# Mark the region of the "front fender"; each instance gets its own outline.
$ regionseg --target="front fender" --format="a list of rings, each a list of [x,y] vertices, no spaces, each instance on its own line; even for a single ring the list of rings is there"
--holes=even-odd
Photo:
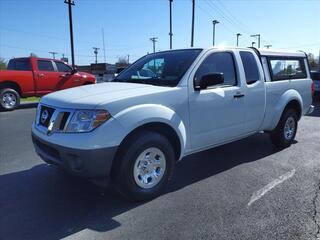
[[[270,129],[274,129],[277,125],[285,108],[290,101],[295,100],[299,103],[300,107],[301,111],[302,110],[303,102],[301,95],[296,90],[292,89],[288,90],[281,95],[279,100],[272,113],[272,119]]]
[[[128,134],[137,128],[145,124],[150,123],[163,123],[168,125],[173,128],[176,132],[179,138],[181,145],[181,155],[182,157],[186,148],[187,136],[185,124],[179,115],[174,111],[166,106],[154,104],[143,104],[139,105],[133,106],[122,111],[116,114],[114,117],[122,126]]]

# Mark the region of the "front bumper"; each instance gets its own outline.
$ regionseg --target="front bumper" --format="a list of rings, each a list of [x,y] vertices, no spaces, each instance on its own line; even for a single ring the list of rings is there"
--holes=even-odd
[[[47,142],[39,137],[32,133],[32,139],[35,149],[36,153],[47,163],[57,165],[61,167],[70,173],[76,175],[90,179],[104,179],[109,177],[112,165],[113,160],[117,151],[117,147],[111,147],[85,150],[66,147]]]

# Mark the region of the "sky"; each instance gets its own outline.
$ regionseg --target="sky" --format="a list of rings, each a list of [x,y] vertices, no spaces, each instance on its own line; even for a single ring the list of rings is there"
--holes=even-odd
[[[251,46],[252,41],[259,42],[249,35],[256,34],[261,34],[261,46],[271,44],[274,49],[301,50],[312,53],[318,56],[320,48],[320,0],[195,0],[195,28],[194,47],[210,47],[212,43],[212,35],[213,29],[212,20],[216,19],[220,22],[216,27],[216,45],[223,45],[232,46],[236,45],[236,34],[240,32],[239,45],[244,47]],[[98,61],[103,63],[104,57],[102,31],[104,31],[106,60],[109,63],[114,63],[121,57],[129,57],[131,62],[152,51],[151,37],[159,37],[156,46],[156,51],[169,50],[169,0],[74,0],[73,15],[75,54],[75,61],[78,66],[94,62],[93,46],[100,48],[98,55]],[[0,0],[0,56],[7,61],[13,57],[28,56],[31,52],[40,57],[50,57],[49,51],[58,52],[56,58],[61,58],[62,54],[70,58],[70,47],[67,5],[61,0]],[[191,24],[192,0],[173,0],[173,49],[190,47],[191,35]]]

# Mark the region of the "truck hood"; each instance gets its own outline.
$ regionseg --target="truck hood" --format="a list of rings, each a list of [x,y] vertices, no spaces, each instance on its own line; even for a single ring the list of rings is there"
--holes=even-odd
[[[41,103],[44,104],[55,107],[63,108],[82,109],[91,109],[99,107],[109,103],[117,101],[151,94],[168,91],[172,88],[166,87],[143,84],[128,83],[110,82],[105,83],[95,84],[72,88],[51,93],[41,98]]]

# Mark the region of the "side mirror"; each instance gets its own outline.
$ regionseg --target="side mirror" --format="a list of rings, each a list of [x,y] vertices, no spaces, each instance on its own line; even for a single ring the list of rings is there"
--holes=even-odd
[[[74,67],[71,72],[71,74],[74,74],[78,72],[77,68],[75,67]]]
[[[196,89],[208,89],[206,88],[215,85],[223,84],[224,82],[224,77],[223,73],[213,73],[211,74],[203,75],[196,85],[195,86]]]

